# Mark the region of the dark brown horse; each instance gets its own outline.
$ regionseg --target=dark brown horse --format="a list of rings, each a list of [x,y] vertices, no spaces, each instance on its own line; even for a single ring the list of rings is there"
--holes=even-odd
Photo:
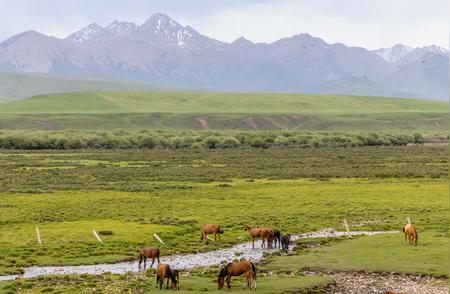
[[[214,241],[216,241],[216,237],[218,236],[219,241],[220,239],[220,235],[224,233],[224,232],[220,225],[216,224],[203,224],[200,229],[201,233],[201,241],[207,239],[208,234],[214,234]]]
[[[179,290],[179,274],[178,270],[172,270],[168,264],[159,264],[156,269],[156,284],[159,284],[159,288],[161,289],[165,279],[167,278],[167,282],[166,289],[170,288],[169,287],[169,278],[171,282],[171,288],[174,289]]]
[[[281,237],[281,242],[282,250],[286,252],[287,253],[289,249],[289,247],[291,236],[290,234],[286,234]]]
[[[150,266],[151,267],[152,267],[155,261],[155,257],[157,260],[159,265],[160,263],[160,258],[159,260],[160,255],[160,251],[158,248],[150,247],[145,247],[139,250],[139,268],[141,268],[141,264],[143,260],[144,262],[144,269],[146,269],[146,262],[147,258],[152,258],[152,262]]]
[[[405,243],[408,239],[409,244],[417,246],[418,236],[416,229],[412,224],[407,224],[403,227],[403,231],[405,235]]]
[[[274,247],[277,248],[277,247],[280,248],[281,246],[281,233],[278,229],[274,229],[273,231],[273,235]]]
[[[217,282],[218,284],[218,289],[222,289],[224,285],[225,278],[226,276],[227,287],[231,289],[231,284],[230,284],[232,276],[238,276],[243,275],[245,276],[246,286],[250,288],[254,288],[256,291],[256,268],[254,264],[248,261],[242,261],[238,262],[232,262],[223,267],[219,273]]]
[[[266,241],[268,241],[269,236],[271,229],[267,228],[263,228],[259,227],[253,228],[246,224],[243,225],[243,226],[249,237],[252,238],[252,247],[254,250],[254,246],[255,238],[257,237],[261,237],[262,241],[261,247],[263,248],[265,244]]]

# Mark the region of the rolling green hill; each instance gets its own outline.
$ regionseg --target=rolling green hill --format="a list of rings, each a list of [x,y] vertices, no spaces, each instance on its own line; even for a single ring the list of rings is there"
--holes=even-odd
[[[154,91],[157,90],[165,90],[162,86],[143,84],[132,82],[120,81],[96,78],[76,77],[67,77],[50,75],[15,73],[0,73],[0,98],[0,102],[4,102],[1,97],[6,97],[10,100],[14,100],[26,98],[33,96],[51,93],[77,92],[82,91],[117,90]]]
[[[97,92],[67,93],[37,96],[19,101],[8,102],[0,104],[0,129],[62,129],[66,128],[101,129],[124,128],[185,129],[222,129],[273,130],[282,129],[316,131],[342,130],[347,131],[376,130],[389,131],[445,131],[448,125],[447,114],[448,104],[443,102],[421,100],[378,97],[295,94],[268,94],[189,92],[150,92],[101,91]]]

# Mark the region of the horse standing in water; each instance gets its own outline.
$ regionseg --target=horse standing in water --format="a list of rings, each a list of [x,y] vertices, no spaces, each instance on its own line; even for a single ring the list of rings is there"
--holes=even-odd
[[[289,249],[289,247],[291,236],[290,234],[286,234],[281,237],[281,244],[282,250],[283,250],[287,253]]]
[[[405,235],[405,243],[408,239],[409,244],[417,246],[418,236],[416,229],[412,224],[407,224],[403,227],[403,231]]]
[[[232,276],[239,276],[244,274],[246,282],[246,286],[250,288],[254,288],[256,291],[256,268],[254,264],[248,261],[241,261],[239,262],[232,262],[223,267],[219,273],[218,278],[218,289],[222,289],[224,285],[225,278],[226,276],[227,287],[231,289],[231,284],[230,284]]]
[[[169,278],[171,281],[171,288],[174,289],[179,290],[179,274],[178,270],[173,270],[173,272],[168,264],[159,264],[156,269],[156,284],[159,284],[159,288],[162,289],[162,286],[164,282],[164,279],[167,278],[167,282],[166,289],[170,288],[169,287]]]
[[[216,237],[218,236],[219,241],[220,239],[220,235],[224,233],[224,232],[220,225],[216,224],[203,224],[200,229],[201,233],[201,241],[204,241],[202,240],[207,239],[207,235],[210,234],[214,234],[214,241],[216,241]]]
[[[261,248],[263,248],[265,244],[266,240],[268,244],[267,246],[269,246],[269,239],[268,239],[271,229],[267,228],[262,228],[256,227],[258,228],[253,228],[246,224],[243,225],[243,226],[249,237],[252,238],[252,247],[254,250],[254,246],[255,238],[257,237],[261,237],[262,241]]]
[[[274,229],[273,231],[273,235],[274,247],[277,248],[277,247],[280,248],[281,246],[281,233],[278,229]]]
[[[139,252],[139,268],[141,268],[141,264],[143,260],[144,262],[144,269],[146,269],[146,262],[147,258],[152,258],[152,262],[150,266],[151,267],[152,267],[155,261],[155,257],[157,260],[159,265],[160,263],[160,258],[159,260],[160,255],[160,251],[158,248],[148,247],[143,247]]]

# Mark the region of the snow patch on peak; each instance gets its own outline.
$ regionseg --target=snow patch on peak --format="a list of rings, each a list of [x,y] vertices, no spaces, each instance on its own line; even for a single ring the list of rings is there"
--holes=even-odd
[[[116,37],[119,36],[126,34],[132,31],[137,27],[134,23],[128,22],[120,22],[116,20],[107,26],[106,28],[112,35]]]
[[[446,49],[442,47],[436,45],[432,45],[430,46],[422,47],[423,50],[427,52],[429,52],[441,54],[448,54],[449,51]]]
[[[410,53],[415,49],[402,44],[397,44],[392,47],[384,48],[373,50],[374,53],[383,58],[386,62],[390,63],[394,63],[396,62]]]
[[[99,25],[95,23],[92,23],[86,27],[72,34],[66,38],[66,39],[76,43],[83,43],[90,40],[94,38],[103,32],[105,29]]]

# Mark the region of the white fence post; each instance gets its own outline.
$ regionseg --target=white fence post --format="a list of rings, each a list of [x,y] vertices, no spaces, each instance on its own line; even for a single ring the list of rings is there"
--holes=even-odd
[[[92,232],[94,236],[99,242],[103,244],[103,242],[95,230],[92,230]]]
[[[37,240],[39,244],[42,244],[40,233],[39,229],[37,226],[35,229]]]
[[[346,227],[347,235],[350,236],[350,230],[347,222],[345,218],[343,221],[344,223],[345,229]]]
[[[155,233],[153,236],[162,244],[164,245],[164,243],[160,237]]]

